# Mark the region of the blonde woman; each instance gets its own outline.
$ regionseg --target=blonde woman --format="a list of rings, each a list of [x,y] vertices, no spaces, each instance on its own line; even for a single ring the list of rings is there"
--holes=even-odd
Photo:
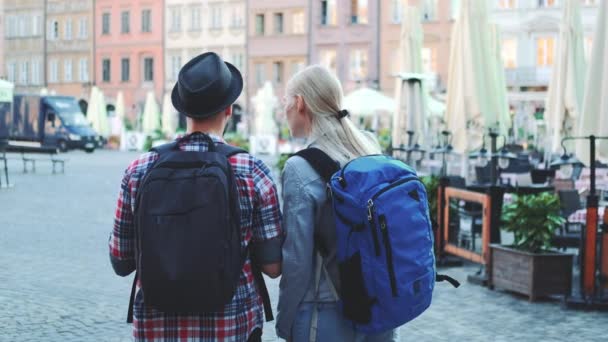
[[[364,335],[355,331],[352,324],[342,316],[338,303],[340,288],[336,255],[336,238],[331,204],[326,195],[326,183],[302,157],[294,156],[286,162],[282,176],[284,228],[286,232],[286,239],[283,246],[283,275],[281,281],[276,330],[279,337],[295,342],[324,341],[394,341],[397,334],[392,330],[378,335]],[[297,138],[308,138],[309,146],[321,149],[342,166],[352,159],[360,156],[382,153],[374,137],[359,130],[341,107],[343,92],[339,81],[326,69],[320,66],[311,66],[296,74],[288,83],[283,103],[291,135]]]

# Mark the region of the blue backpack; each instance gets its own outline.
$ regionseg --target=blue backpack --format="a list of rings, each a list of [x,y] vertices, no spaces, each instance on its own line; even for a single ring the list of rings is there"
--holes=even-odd
[[[352,160],[342,168],[321,150],[314,148],[309,148],[296,153],[309,163],[328,183],[328,196],[332,202],[336,229],[338,266],[341,287],[339,295],[344,316],[353,323],[357,331],[370,334],[384,332],[398,327],[417,317],[430,306],[435,282],[446,280],[456,287],[460,284],[450,277],[436,274],[433,240],[426,190],[413,169],[397,159],[382,155],[363,156]]]

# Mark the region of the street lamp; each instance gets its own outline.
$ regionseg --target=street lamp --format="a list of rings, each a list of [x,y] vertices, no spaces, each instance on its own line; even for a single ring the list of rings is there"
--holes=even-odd
[[[571,140],[589,140],[590,154],[590,188],[587,200],[586,227],[581,230],[581,239],[584,243],[582,244],[581,255],[580,298],[567,298],[566,303],[571,305],[589,307],[608,308],[608,299],[602,298],[601,293],[598,293],[598,289],[601,289],[601,262],[598,262],[598,213],[599,199],[596,189],[596,140],[608,140],[608,137],[591,136],[573,137],[567,137],[562,139],[561,144],[564,151],[563,155],[551,163],[551,167],[559,167],[563,175],[570,178],[574,167],[583,165],[580,161],[573,156],[568,154],[564,142]]]
[[[452,133],[449,131],[442,131],[441,134],[443,137],[443,139],[438,146],[430,152],[430,157],[435,155],[440,154],[442,159],[442,164],[440,174],[441,177],[445,177],[447,174],[447,161],[453,161],[455,157],[452,144],[451,146],[451,139]]]
[[[516,159],[516,155],[510,153],[506,147],[506,137],[495,132],[494,130],[490,129],[489,133],[482,138],[483,142],[482,148],[479,151],[469,154],[469,158],[474,159],[475,161],[475,165],[482,168],[486,167],[490,163],[491,165],[491,184],[493,185],[498,184],[498,169],[506,169],[509,167],[511,160]],[[503,147],[499,150],[497,148],[497,141],[498,137],[503,137],[504,141]],[[487,136],[491,137],[491,151],[488,151],[485,146]]]

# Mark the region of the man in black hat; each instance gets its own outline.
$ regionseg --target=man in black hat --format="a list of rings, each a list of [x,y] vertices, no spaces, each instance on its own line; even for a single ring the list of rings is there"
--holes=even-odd
[[[137,294],[134,300],[134,336],[136,340],[175,340],[180,339],[207,341],[227,340],[234,341],[260,341],[264,315],[262,292],[266,292],[253,270],[258,268],[273,279],[281,274],[281,249],[283,234],[277,191],[268,167],[261,161],[247,153],[237,153],[229,156],[228,161],[232,170],[238,196],[239,215],[236,219],[240,224],[240,242],[245,258],[232,299],[220,309],[213,312],[186,313],[166,312],[146,304],[146,295],[141,288],[142,280],[137,281]],[[188,133],[173,145],[181,151],[209,151],[211,140],[215,150],[224,143],[222,134],[232,113],[232,106],[241,93],[244,82],[240,73],[232,64],[223,61],[217,54],[210,52],[196,57],[183,66],[172,94],[172,102],[175,108],[188,117]],[[159,153],[152,151],[142,155],[128,167],[122,181],[116,212],[114,228],[109,241],[111,263],[116,273],[124,277],[135,270],[142,256],[139,230],[146,231],[146,226],[141,226],[137,212],[138,190],[147,183],[146,177],[159,159]],[[177,199],[160,196],[155,202],[172,201]],[[201,222],[201,229],[206,229],[206,222]],[[176,223],[175,230],[180,228]],[[173,238],[169,235],[167,241]]]

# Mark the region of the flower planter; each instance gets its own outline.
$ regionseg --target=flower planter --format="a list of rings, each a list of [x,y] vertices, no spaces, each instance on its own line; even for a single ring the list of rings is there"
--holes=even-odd
[[[491,288],[498,288],[522,294],[527,295],[530,301],[534,301],[538,297],[550,295],[566,295],[571,294],[573,255],[555,252],[531,253],[492,243],[490,250],[491,267],[489,276]]]

